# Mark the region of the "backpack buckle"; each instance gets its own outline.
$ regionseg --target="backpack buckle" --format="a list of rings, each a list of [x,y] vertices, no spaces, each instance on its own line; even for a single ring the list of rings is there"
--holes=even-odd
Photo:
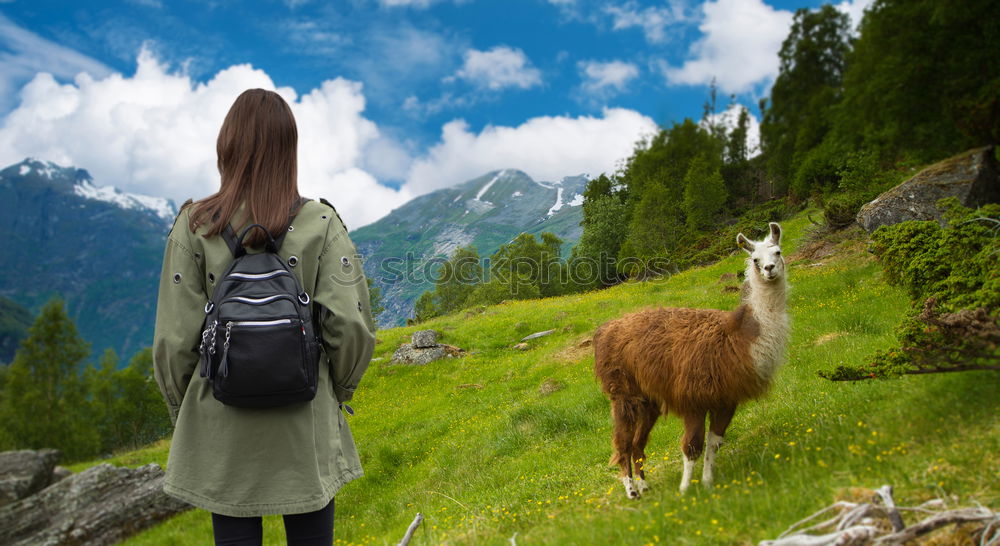
[[[206,314],[210,314],[214,308],[214,303],[210,300],[206,303],[204,311]]]
[[[310,301],[309,295],[305,292],[302,293],[298,295],[299,302],[303,305],[308,305]]]

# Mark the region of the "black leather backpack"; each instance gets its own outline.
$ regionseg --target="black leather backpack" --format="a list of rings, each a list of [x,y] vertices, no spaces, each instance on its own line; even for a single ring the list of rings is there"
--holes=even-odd
[[[205,309],[206,315],[200,348],[200,375],[212,383],[214,397],[226,405],[254,408],[274,407],[313,400],[316,393],[319,355],[319,341],[312,317],[310,298],[286,263],[278,254],[285,232],[276,241],[262,225],[255,224],[246,228],[237,240],[231,225],[225,228],[223,235],[235,259],[219,280]],[[266,247],[262,253],[248,254],[242,243],[252,229],[262,229],[267,235]]]

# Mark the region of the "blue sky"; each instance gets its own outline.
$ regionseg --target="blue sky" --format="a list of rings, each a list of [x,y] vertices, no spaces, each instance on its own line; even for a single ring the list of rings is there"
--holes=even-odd
[[[462,181],[494,168],[520,168],[539,179],[612,170],[639,138],[661,124],[701,115],[712,76],[718,80],[721,109],[732,95],[757,115],[756,102],[767,93],[777,68],[776,54],[796,8],[819,6],[819,1],[736,0],[639,2],[634,0],[361,0],[341,1],[130,0],[74,2],[0,0],[0,150],[5,165],[29,155],[90,169],[97,183],[176,199],[210,193],[216,181],[212,143],[222,116],[240,90],[252,86],[275,87],[292,103],[302,132],[303,191],[341,199],[355,225],[369,222],[413,196]],[[843,1],[838,7],[858,17],[868,0]],[[109,146],[87,144],[88,134]]]

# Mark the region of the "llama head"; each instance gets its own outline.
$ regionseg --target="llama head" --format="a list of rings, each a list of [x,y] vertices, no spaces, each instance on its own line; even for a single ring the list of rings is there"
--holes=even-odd
[[[780,225],[771,221],[769,235],[762,241],[755,242],[748,239],[741,233],[737,236],[737,245],[749,254],[748,263],[748,275],[752,274],[759,280],[766,282],[772,282],[782,278],[785,273],[785,266],[780,247],[781,231]]]

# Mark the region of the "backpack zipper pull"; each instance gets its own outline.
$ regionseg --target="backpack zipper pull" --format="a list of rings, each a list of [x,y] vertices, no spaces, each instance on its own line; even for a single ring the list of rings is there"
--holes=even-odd
[[[222,377],[228,377],[228,351],[230,344],[230,339],[233,322],[229,321],[226,325],[226,334],[223,346],[223,351],[219,368],[219,372]]]
[[[211,373],[210,362],[210,356],[215,353],[215,332],[218,321],[216,319],[203,330],[201,343],[199,347],[200,359],[200,376],[204,378],[210,377]]]
[[[204,378],[211,378],[212,374],[211,365],[211,356],[215,354],[216,350],[215,343],[218,320],[215,320],[202,332],[202,341],[199,349],[200,355],[200,376]]]

